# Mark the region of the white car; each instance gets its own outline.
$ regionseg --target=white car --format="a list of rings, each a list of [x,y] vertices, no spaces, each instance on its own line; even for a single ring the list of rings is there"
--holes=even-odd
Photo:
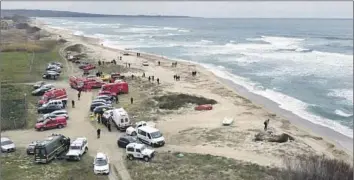
[[[137,143],[131,143],[126,146],[126,151],[127,157],[129,160],[140,159],[144,159],[144,161],[148,162],[152,158],[154,157],[155,151],[155,150],[147,148],[146,145]]]
[[[95,157],[93,165],[94,165],[94,174],[103,174],[108,175],[110,172],[110,166],[109,159],[106,154],[105,154],[101,152],[100,152],[98,153],[97,153],[96,157]]]
[[[126,135],[132,136],[136,136],[137,134],[137,128],[144,126],[149,126],[155,128],[156,126],[156,124],[152,122],[140,121],[135,123],[135,128],[132,126],[128,127],[126,130]]]
[[[81,138],[76,138],[70,145],[68,153],[66,155],[66,159],[69,160],[80,160],[82,155],[86,153],[88,150],[88,145],[87,138],[85,137],[79,137]]]
[[[157,129],[153,127],[147,126],[142,126],[138,128],[137,129],[137,136],[138,140],[146,144],[154,147],[163,146],[164,146],[165,142],[165,140],[161,132]]]
[[[9,138],[5,137],[1,137],[1,152],[14,152],[16,149],[15,145]]]
[[[149,66],[149,65],[148,61],[145,61],[141,64],[144,66]]]
[[[62,116],[66,118],[68,121],[69,117],[68,112],[64,109],[60,110],[57,110],[50,113],[49,114],[57,117]]]

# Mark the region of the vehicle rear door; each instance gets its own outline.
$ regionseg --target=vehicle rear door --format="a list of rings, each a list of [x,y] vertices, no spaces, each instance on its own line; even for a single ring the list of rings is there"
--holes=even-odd
[[[56,118],[52,118],[54,119],[49,119],[51,120],[47,121],[46,126],[49,130],[50,129],[56,128],[57,124],[57,122]]]

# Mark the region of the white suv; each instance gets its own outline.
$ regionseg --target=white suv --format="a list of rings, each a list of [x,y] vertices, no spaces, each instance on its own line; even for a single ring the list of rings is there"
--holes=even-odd
[[[95,157],[93,165],[94,165],[94,174],[104,174],[108,175],[110,172],[110,166],[109,162],[110,163],[108,158],[106,154],[100,152],[98,153],[97,153],[96,157]]]
[[[88,143],[86,138],[84,137],[80,137],[82,138],[78,138],[73,141],[70,146],[69,149],[68,153],[66,155],[66,159],[69,160],[80,160],[82,155],[86,153],[88,150]]]
[[[146,145],[137,143],[131,143],[126,146],[126,153],[127,157],[129,160],[133,160],[137,158],[140,159],[144,159],[144,161],[148,162],[152,158],[154,157],[155,151],[155,150],[146,148]]]

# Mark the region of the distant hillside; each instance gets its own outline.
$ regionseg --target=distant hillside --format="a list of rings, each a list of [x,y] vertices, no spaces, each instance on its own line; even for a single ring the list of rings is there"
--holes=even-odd
[[[159,17],[170,18],[174,18],[189,17],[187,16],[165,16],[159,15],[155,16],[145,15],[114,15],[100,14],[82,13],[66,11],[62,11],[42,10],[37,10],[17,9],[2,9],[1,11],[1,15],[2,17],[9,16],[17,15],[29,17]]]

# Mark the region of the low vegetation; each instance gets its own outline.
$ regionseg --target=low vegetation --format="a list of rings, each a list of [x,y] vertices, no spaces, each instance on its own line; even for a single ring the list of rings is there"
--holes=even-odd
[[[164,109],[175,110],[185,106],[185,105],[190,104],[195,104],[199,105],[208,104],[215,104],[218,102],[212,99],[209,99],[192,95],[184,94],[168,94],[162,96],[154,97],[154,99],[158,102],[158,106],[160,109]]]
[[[82,53],[84,49],[84,46],[80,44],[74,44],[76,45],[69,46],[65,48],[65,51],[70,51],[80,53]]]
[[[55,160],[48,164],[37,164],[33,162],[33,156],[29,156],[26,154],[24,149],[18,149],[16,152],[8,154],[2,154],[1,159],[1,179],[11,179],[32,180],[36,179],[47,180],[106,180],[109,178],[106,176],[98,176],[94,175],[92,161],[93,163],[93,158],[87,155],[84,155],[80,162],[68,162],[64,160]]]
[[[308,179],[315,180],[353,180],[353,167],[345,162],[337,159],[330,159],[324,156],[299,156],[295,157],[285,158],[284,164],[286,165],[286,169],[282,173],[280,179],[293,180],[304,180]]]
[[[37,101],[36,97],[29,95],[33,88],[29,85],[18,84],[14,85],[9,84],[1,86],[1,95],[2,93],[0,104],[1,102],[1,129],[4,130],[18,129],[27,128],[32,128],[36,121],[36,115],[35,108]]]
[[[127,161],[127,167],[133,180],[143,179],[165,180],[167,179],[180,180],[190,179],[197,180],[230,180],[228,179],[237,180],[261,180],[269,179],[267,180],[275,179],[279,172],[277,169],[273,169],[260,166],[259,165],[246,163],[227,158],[208,155],[201,155],[197,154],[183,153],[183,156],[179,156],[179,153],[159,153],[151,162],[147,163],[140,161]]]

